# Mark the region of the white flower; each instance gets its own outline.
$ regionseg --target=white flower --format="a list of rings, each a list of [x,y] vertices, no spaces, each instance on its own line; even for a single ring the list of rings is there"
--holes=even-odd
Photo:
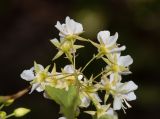
[[[104,87],[104,88],[106,91],[106,95],[111,94],[113,97],[114,98],[113,107],[114,110],[120,110],[122,108],[123,110],[127,108],[122,104],[125,103],[129,109],[131,107],[127,101],[137,100],[136,99],[136,95],[134,94],[134,90],[135,90],[139,87],[132,81],[131,81],[123,83],[119,82],[121,80],[121,76],[117,75],[117,76],[116,78],[114,74],[111,74],[109,80],[106,76],[102,77],[101,82]],[[117,78],[119,79],[116,79]]]
[[[83,75],[79,74],[78,70],[74,69],[73,65],[66,65],[62,70],[62,72],[60,73],[56,73],[57,75],[55,78],[56,81],[53,83],[52,82],[52,86],[56,87],[54,88],[65,89],[67,92],[69,88],[69,86],[74,85],[75,85],[77,79],[80,80],[83,78]],[[76,72],[78,77],[75,76],[75,74]]]
[[[74,69],[73,65],[66,65],[64,68],[64,73],[72,74],[75,73],[75,69]],[[81,80],[83,77],[83,75],[78,75],[78,80]]]
[[[132,108],[131,107],[127,101],[137,100],[136,99],[136,95],[134,94],[134,90],[135,90],[139,87],[132,81],[128,81],[130,82],[122,83],[117,83],[115,87],[115,94],[113,94],[114,100],[113,105],[113,109],[116,110],[120,110],[122,108],[123,110],[127,108],[128,106],[128,108]],[[125,103],[127,107],[124,106],[123,103]]]
[[[74,65],[66,65],[64,68],[64,72],[67,73],[71,74],[74,73],[74,69],[75,70],[73,66]]]
[[[97,92],[98,89],[97,89],[95,85],[92,84],[92,82],[89,82],[91,81],[84,78],[83,79],[85,80],[79,80],[81,85],[80,90],[80,94],[79,92],[81,102],[80,107],[88,107],[90,105],[91,99],[93,103],[99,105],[100,103],[98,102],[102,102],[102,101],[99,96]]]
[[[126,47],[124,46],[118,47],[116,43],[116,42],[118,38],[118,33],[116,32],[114,36],[110,36],[110,32],[108,31],[100,31],[97,36],[97,38],[100,43],[103,47],[102,46],[100,50],[103,50],[100,52],[106,52],[106,54],[109,53],[119,52],[125,50]]]
[[[60,24],[59,20],[55,26],[60,32],[59,34],[62,38],[63,37],[71,35],[78,35],[82,33],[83,32],[83,28],[81,24],[77,22],[76,22],[72,19],[71,19],[68,17],[66,17],[65,23],[61,24]]]
[[[30,70],[25,70],[21,73],[20,77],[21,75],[21,78],[27,81],[32,81],[31,84],[32,82],[32,87],[30,93],[31,93],[35,90],[38,92],[42,92],[44,89],[44,84],[45,86],[44,80],[49,73],[48,70],[49,67],[48,66],[45,70],[44,67],[42,65],[38,64],[35,63],[35,66],[29,69]]]
[[[108,64],[106,68],[108,69],[113,73],[118,73],[124,75],[130,74],[131,72],[129,70],[129,64],[130,66],[133,62],[133,60],[131,56],[129,55],[124,56],[120,56],[120,53],[115,53],[117,54],[112,54],[108,55],[108,59],[104,58],[102,59]]]
[[[118,119],[117,116],[116,112],[111,108],[110,109],[110,105],[101,105],[97,107],[97,111],[85,111],[85,113],[87,113],[93,116],[96,116],[97,118],[98,119],[102,117],[106,117],[104,118],[108,117],[110,119]]]

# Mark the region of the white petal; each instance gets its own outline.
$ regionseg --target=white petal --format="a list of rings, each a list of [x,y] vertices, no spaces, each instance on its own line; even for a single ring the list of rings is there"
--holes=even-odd
[[[120,46],[122,47],[114,48],[108,52],[112,53],[117,53],[118,51],[118,53],[125,50],[127,48],[124,46]]]
[[[122,71],[124,72],[119,72],[120,75],[128,75],[132,73],[131,71]]]
[[[64,67],[64,71],[67,73],[74,73],[74,70],[73,65],[67,65]]]
[[[55,26],[60,32],[63,32],[63,30],[62,26],[58,20],[57,23]]]
[[[66,19],[66,26],[68,30],[69,33],[74,34],[79,34],[83,32],[83,29],[82,24],[79,23],[74,21],[74,20],[69,18],[68,16]]]
[[[74,30],[75,34],[79,34],[83,32],[83,28],[82,24],[78,23],[76,25],[75,32]]]
[[[66,24],[66,30],[68,33],[69,34],[73,34],[73,30],[72,30],[74,26],[74,21],[72,20],[67,16],[66,19],[65,23],[66,22],[65,26]]]
[[[136,90],[138,87],[133,81],[130,81],[125,83],[121,86],[120,90],[126,92],[126,93],[132,91]]]
[[[121,98],[117,96],[114,97],[113,108],[115,110],[120,110],[122,106]]]
[[[82,80],[83,76],[84,75],[78,75],[78,80]]]
[[[57,119],[68,119],[65,117],[60,117]]]
[[[124,95],[124,98],[128,101],[136,100],[136,94],[135,96],[134,92],[130,92],[130,93]]]
[[[133,63],[133,60],[130,55],[126,55],[128,56],[123,56],[119,57],[118,62],[119,65],[124,66],[128,66]]]
[[[108,47],[113,46],[116,42],[118,38],[118,33],[116,32],[114,36],[110,36],[108,42],[108,46],[107,44]]]
[[[67,16],[65,20],[65,23],[61,24],[60,24],[59,20],[55,26],[60,32],[59,34],[61,37],[65,37],[67,35],[75,35],[73,34],[77,35],[83,32],[83,28],[81,24],[77,22],[76,22],[72,19],[71,19]]]
[[[21,78],[27,81],[30,81],[34,79],[35,78],[33,70],[25,70],[21,73],[20,77],[21,75]]]
[[[36,89],[37,92],[41,92],[45,90],[40,86],[39,85]]]
[[[113,72],[111,75],[110,73],[110,84],[113,80],[114,82],[115,75]]]
[[[114,115],[114,110],[111,108],[108,109],[110,110],[107,110],[106,114],[110,115]]]
[[[90,104],[90,99],[88,97],[84,96],[81,98],[81,105],[79,106],[84,107],[88,107]]]
[[[101,42],[106,45],[108,44],[108,41],[110,36],[110,32],[108,31],[100,31],[97,36],[98,41],[101,43]]]

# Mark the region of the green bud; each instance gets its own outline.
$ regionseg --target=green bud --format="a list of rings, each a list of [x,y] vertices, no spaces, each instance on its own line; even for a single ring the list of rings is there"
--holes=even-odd
[[[13,112],[15,117],[21,117],[25,115],[31,111],[30,109],[24,108],[18,108],[13,111],[15,112]]]
[[[4,103],[5,106],[10,106],[14,101],[14,99],[10,99],[5,102]]]
[[[1,111],[0,112],[0,119],[5,119],[7,114],[5,113],[7,112]]]

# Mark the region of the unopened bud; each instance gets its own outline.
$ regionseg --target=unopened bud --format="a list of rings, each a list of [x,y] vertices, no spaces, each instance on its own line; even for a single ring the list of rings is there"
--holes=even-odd
[[[5,119],[7,114],[5,113],[7,112],[1,111],[0,112],[0,119]]]
[[[10,99],[8,100],[3,104],[6,106],[10,106],[14,101],[14,99]]]
[[[31,111],[30,109],[24,108],[18,108],[14,110],[14,116],[17,117],[21,117],[25,115]]]

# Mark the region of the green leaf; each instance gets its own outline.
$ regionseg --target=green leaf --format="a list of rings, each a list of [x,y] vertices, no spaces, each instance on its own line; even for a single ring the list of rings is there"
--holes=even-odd
[[[64,116],[68,119],[75,119],[75,118],[77,107],[80,101],[79,102],[79,97],[77,88],[74,86],[70,86],[68,91],[67,91],[63,89],[58,89],[50,86],[46,86],[45,90],[51,99],[52,99],[57,103],[60,105],[60,110],[61,108],[60,112],[64,114]]]

